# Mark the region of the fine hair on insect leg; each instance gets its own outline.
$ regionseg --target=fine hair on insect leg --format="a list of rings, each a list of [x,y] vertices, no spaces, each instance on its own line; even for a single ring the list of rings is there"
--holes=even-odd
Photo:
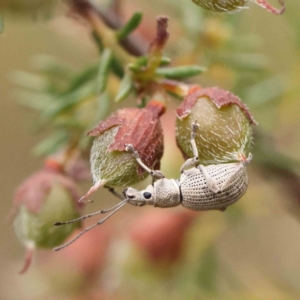
[[[68,242],[60,246],[53,249],[53,251],[58,251],[64,248],[65,248],[74,242],[85,233],[97,226],[102,224],[103,223],[119,210],[126,204],[128,203],[128,199],[123,199],[121,202],[112,207],[108,209],[102,210],[89,214],[83,216],[69,221],[59,222],[54,223],[55,227],[56,226],[64,225],[76,222],[93,216],[99,214],[104,214],[113,211],[105,217],[94,224],[88,227],[82,231],[74,238]]]

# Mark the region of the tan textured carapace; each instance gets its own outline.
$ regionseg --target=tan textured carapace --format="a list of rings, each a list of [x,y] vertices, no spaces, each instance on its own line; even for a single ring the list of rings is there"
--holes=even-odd
[[[204,175],[198,165],[197,172],[193,169],[184,172],[186,173],[180,177],[187,177],[181,179],[180,187],[182,196],[182,206],[194,210],[199,210],[224,209],[235,202],[243,196],[247,189],[248,185],[248,175],[245,167],[240,168],[240,163],[229,163],[225,164],[211,165],[205,167],[209,176],[214,179],[217,186],[220,187],[220,192],[213,192],[208,186]]]
[[[139,191],[129,187],[124,193],[129,203],[137,206],[148,205],[164,208],[178,206],[180,204],[186,208],[199,211],[204,210],[225,210],[227,206],[231,205],[243,196],[247,189],[248,185],[248,177],[246,169],[246,163],[250,162],[251,156],[250,159],[244,162],[211,165],[207,166],[200,165],[196,167],[183,171],[179,180],[169,179],[163,178],[156,181],[153,185],[149,185],[145,190]]]

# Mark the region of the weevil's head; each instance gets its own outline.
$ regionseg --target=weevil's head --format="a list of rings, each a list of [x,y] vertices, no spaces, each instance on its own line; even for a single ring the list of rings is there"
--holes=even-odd
[[[135,189],[131,188],[126,188],[123,192],[125,198],[130,204],[138,206],[148,205],[152,205],[156,207],[172,207],[180,205],[181,201],[180,190],[178,183],[173,179],[169,179],[163,178],[156,181],[153,185],[149,185],[145,190],[139,191]]]
[[[124,197],[127,199],[130,204],[137,206],[149,205],[153,205],[154,203],[154,187],[151,185],[150,185],[144,190],[140,191],[130,187],[124,190],[123,193]]]

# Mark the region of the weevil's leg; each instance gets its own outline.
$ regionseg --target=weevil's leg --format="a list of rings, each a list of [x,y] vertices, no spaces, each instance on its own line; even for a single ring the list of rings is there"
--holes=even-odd
[[[240,171],[241,172],[252,159],[253,156],[250,152],[247,159],[240,162],[237,168],[226,180],[221,187],[221,190],[223,190],[227,188],[232,181],[237,175]]]
[[[147,172],[155,179],[161,179],[165,177],[161,171],[157,170],[153,170],[146,166],[142,161],[138,153],[134,148],[132,144],[126,144],[125,147],[126,151],[131,152],[133,156],[141,167]]]
[[[199,127],[200,126],[196,123],[192,123],[192,127],[190,143],[191,143],[193,153],[194,157],[186,160],[183,165],[182,165],[180,170],[181,172],[181,173],[185,170],[193,168],[197,166],[199,162],[199,155],[195,140],[196,132]]]
[[[106,185],[104,185],[104,188],[109,189],[107,190],[111,193],[116,197],[121,200],[124,200],[123,196],[117,192],[116,191],[115,189]]]
[[[196,134],[197,129],[198,131],[199,125],[196,123],[192,123],[191,139],[190,143],[191,142],[192,149],[194,157],[198,162],[199,159],[199,155],[195,140]]]
[[[89,203],[94,201],[92,200],[86,199],[99,188],[105,184],[105,182],[103,181],[99,181],[95,183],[84,196],[81,197],[78,202],[81,203]]]
[[[200,165],[197,167],[201,170],[206,181],[206,183],[208,187],[212,192],[217,193],[221,191],[221,190],[218,186],[216,182],[208,173],[205,166],[201,165]]]

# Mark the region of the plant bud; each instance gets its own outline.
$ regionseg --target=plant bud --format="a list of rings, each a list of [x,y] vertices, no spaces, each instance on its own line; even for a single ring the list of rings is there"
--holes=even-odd
[[[283,0],[279,0],[279,2],[282,6],[281,10],[275,8],[266,1],[268,0],[192,0],[194,3],[203,8],[211,11],[220,13],[233,12],[238,11],[242,9],[247,8],[247,4],[250,2],[254,2],[255,3],[274,14],[282,14],[285,10],[285,8]]]
[[[91,165],[91,172],[93,177],[94,185],[86,195],[81,198],[84,199],[101,186],[105,185],[112,186],[128,186],[144,179],[148,174],[137,162],[133,155],[125,149],[125,144],[132,144],[134,148],[138,153],[142,161],[151,169],[159,169],[160,165],[160,160],[163,154],[163,136],[162,127],[159,118],[165,111],[165,106],[159,101],[151,100],[145,108],[141,109],[137,108],[126,108],[119,110],[107,119],[101,122],[92,130],[88,134],[95,137],[91,151],[90,161]]]
[[[251,125],[256,124],[255,120],[247,108],[238,97],[227,91],[214,87],[212,88],[195,88],[187,95],[181,105],[177,108],[176,135],[177,144],[185,158],[193,157],[193,154],[190,142],[192,123],[197,123],[199,127],[196,133],[195,140],[197,148],[199,152],[199,161],[203,164],[214,164],[232,162],[244,160],[248,157],[249,151],[252,141],[252,130]]]
[[[38,248],[52,248],[62,243],[80,224],[76,223],[69,224],[61,227],[56,227],[52,224],[59,219],[64,220],[78,218],[81,205],[77,202],[79,194],[75,183],[70,179],[62,174],[57,170],[47,167],[34,174],[19,186],[16,192],[13,203],[13,214],[15,215],[14,224],[16,235],[28,250],[26,262],[21,274],[25,272],[29,266],[32,256],[32,250]]]

